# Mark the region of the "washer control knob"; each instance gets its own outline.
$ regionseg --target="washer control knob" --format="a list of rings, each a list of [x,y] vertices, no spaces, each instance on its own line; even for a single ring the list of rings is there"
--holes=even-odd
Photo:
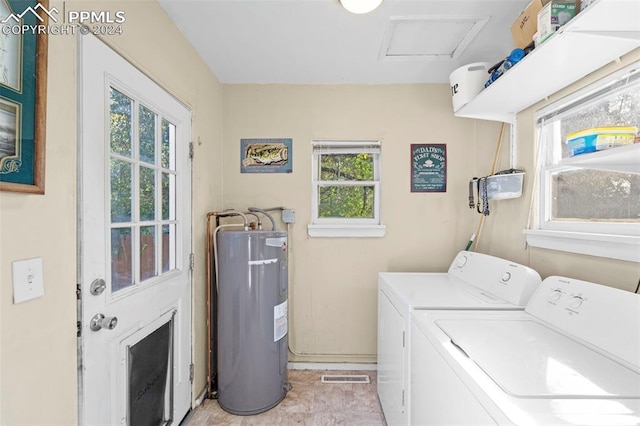
[[[568,306],[571,308],[576,309],[580,307],[583,304],[584,300],[581,296],[574,296],[571,300]]]
[[[468,260],[466,256],[464,255],[458,259],[456,267],[461,268],[466,265],[466,264]]]
[[[511,279],[511,273],[509,272],[505,272],[502,276],[501,280],[506,283],[508,281]]]
[[[561,290],[553,290],[549,299],[552,302],[558,301],[561,298],[562,294]]]

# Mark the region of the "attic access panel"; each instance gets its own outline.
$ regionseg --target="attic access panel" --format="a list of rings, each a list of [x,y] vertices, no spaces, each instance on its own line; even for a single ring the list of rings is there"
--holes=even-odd
[[[415,60],[432,61],[453,60],[460,56],[488,21],[489,17],[435,16],[417,16],[413,17],[390,17],[380,53],[379,60]]]

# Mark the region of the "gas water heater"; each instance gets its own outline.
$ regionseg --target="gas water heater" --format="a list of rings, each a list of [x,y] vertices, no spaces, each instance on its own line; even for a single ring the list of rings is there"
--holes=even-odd
[[[236,415],[253,415],[269,410],[285,398],[289,385],[287,379],[288,346],[287,339],[288,322],[287,289],[288,285],[286,231],[243,230],[220,230],[217,234],[218,296],[217,301],[218,319],[217,323],[218,343],[218,403],[225,410]]]

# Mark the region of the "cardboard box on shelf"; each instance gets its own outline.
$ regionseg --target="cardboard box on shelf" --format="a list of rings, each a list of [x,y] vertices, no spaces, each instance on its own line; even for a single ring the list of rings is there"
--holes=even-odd
[[[548,3],[539,11],[537,21],[539,43],[543,42],[548,38],[563,25],[573,18],[577,12],[576,9],[576,0],[553,0]]]
[[[539,11],[551,0],[532,0],[529,4],[516,20],[511,28],[512,36],[516,47],[525,49],[532,41],[533,37],[537,30],[537,20]]]

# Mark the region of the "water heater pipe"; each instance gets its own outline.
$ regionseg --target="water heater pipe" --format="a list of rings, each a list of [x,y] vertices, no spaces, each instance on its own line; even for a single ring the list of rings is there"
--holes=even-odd
[[[277,210],[281,210],[284,208],[278,208],[262,209],[254,207],[250,207],[248,208],[249,212],[258,212],[263,214],[268,217],[272,224],[272,231],[276,231],[276,226],[275,221],[273,218],[267,211]]]
[[[212,351],[211,338],[212,321],[211,314],[212,278],[211,273],[212,260],[211,257],[212,253],[211,230],[211,217],[216,216],[216,225],[217,227],[219,218],[215,212],[210,212],[205,216],[207,217],[206,228],[206,250],[207,248],[206,257],[206,264],[207,268],[206,272],[207,286],[206,285],[207,295],[206,303],[207,311],[207,368],[207,387],[206,391],[208,397],[211,397],[212,389],[212,370],[211,355]]]
[[[247,215],[251,215],[255,217],[257,221],[258,230],[262,230],[262,223],[260,217],[260,216],[255,213],[250,212],[246,212],[243,214]]]
[[[245,231],[249,230],[248,220],[246,216],[243,212],[236,210],[230,209],[222,212],[213,212],[213,214],[220,217],[233,216],[240,216],[243,218],[244,224],[244,229]]]

